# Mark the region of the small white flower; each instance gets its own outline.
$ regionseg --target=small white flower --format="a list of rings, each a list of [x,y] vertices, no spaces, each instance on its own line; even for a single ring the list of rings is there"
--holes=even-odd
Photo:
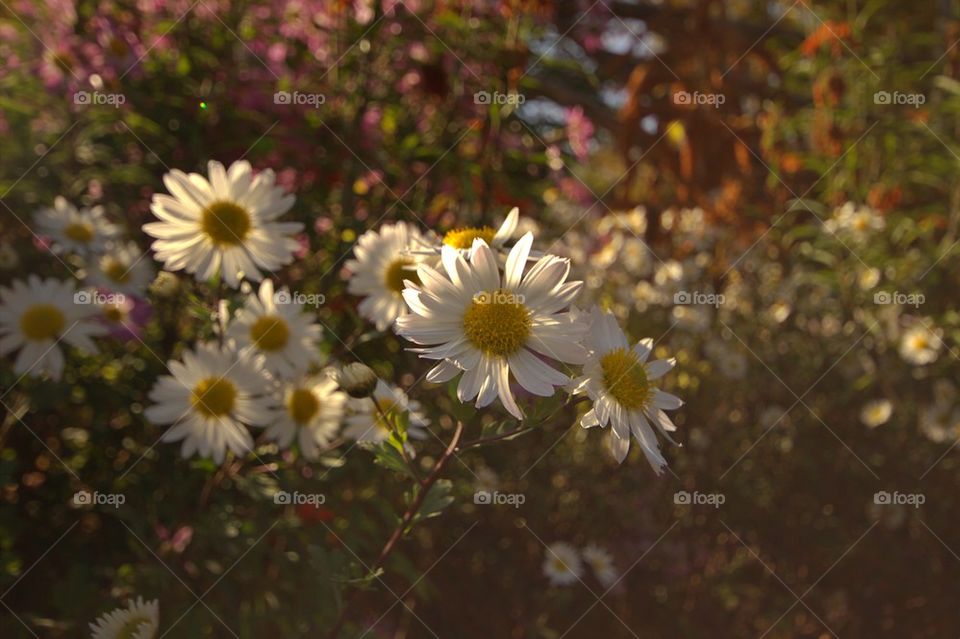
[[[391,433],[390,425],[386,420],[394,420],[398,415],[407,414],[409,418],[408,437],[415,439],[423,439],[426,435],[425,427],[429,425],[429,421],[420,410],[421,406],[418,401],[409,399],[405,392],[398,388],[388,386],[383,380],[378,380],[373,396],[365,399],[349,399],[350,416],[346,420],[348,425],[342,434],[345,438],[362,442],[378,442],[387,439]]]
[[[151,260],[145,256],[135,242],[115,243],[111,242],[107,246],[105,252],[99,259],[89,276],[89,283],[95,286],[130,295],[141,295],[154,279],[154,271]]]
[[[589,566],[600,583],[604,586],[609,588],[617,581],[618,577],[613,563],[613,559],[609,552],[593,543],[583,549],[582,553],[584,561]]]
[[[213,343],[206,343],[183,353],[182,361],[169,361],[168,367],[172,374],[158,379],[149,396],[155,404],[145,411],[146,418],[155,424],[173,424],[161,438],[165,442],[183,440],[181,454],[185,459],[197,453],[204,457],[212,457],[215,462],[222,463],[228,449],[239,455],[247,454],[253,447],[253,440],[244,425],[265,426],[270,421],[272,400],[264,395],[272,390],[271,380],[262,365],[262,359],[224,349]]]
[[[19,350],[14,366],[14,373],[39,375],[45,373],[55,380],[60,380],[64,364],[64,357],[60,345],[61,341],[89,353],[96,353],[97,349],[90,337],[106,334],[106,328],[92,320],[100,314],[101,308],[93,302],[89,292],[83,291],[78,293],[73,282],[43,279],[31,274],[26,283],[21,280],[14,281],[11,288],[0,288],[0,356]]]
[[[260,286],[258,294],[249,294],[227,329],[227,337],[234,341],[239,350],[245,350],[263,355],[266,368],[279,376],[290,377],[304,372],[319,359],[318,346],[322,331],[320,325],[312,323],[312,317],[304,311],[303,305],[295,301],[285,287],[275,294],[273,282],[266,278]]]
[[[358,399],[369,397],[373,394],[377,386],[378,380],[375,373],[371,368],[360,362],[354,362],[343,366],[337,373],[337,377],[340,387],[351,397]]]
[[[923,365],[931,363],[937,359],[942,342],[942,331],[929,325],[929,322],[921,321],[907,330],[902,336],[899,349],[900,356],[910,363],[916,365]]]
[[[832,233],[840,231],[846,231],[859,238],[866,236],[870,231],[881,230],[885,227],[885,220],[875,209],[866,205],[858,205],[852,202],[847,202],[835,210],[832,218],[824,223],[826,230]]]
[[[568,260],[549,255],[541,258],[524,272],[533,239],[528,233],[510,250],[502,277],[493,250],[478,238],[468,258],[448,245],[443,247],[441,258],[445,274],[422,263],[417,269],[422,285],[408,287],[403,293],[412,313],[397,320],[397,332],[405,338],[424,347],[414,349],[421,357],[440,361],[425,378],[432,383],[446,382],[462,373],[456,392],[461,403],[477,398],[476,407],[486,407],[498,397],[505,408],[520,420],[524,416],[514,398],[509,379],[512,372],[517,383],[532,394],[547,397],[553,395],[555,387],[568,384],[569,378],[536,355],[541,354],[561,362],[582,363],[586,354],[581,342],[587,329],[587,322],[566,310],[581,290],[582,281],[566,282],[570,267]]]
[[[117,235],[118,228],[106,220],[102,206],[78,209],[63,197],[59,196],[55,199],[53,208],[45,208],[38,211],[35,219],[37,231],[52,239],[54,249],[59,253],[65,252],[86,255],[102,251],[109,240]]]
[[[265,433],[267,438],[276,442],[282,448],[288,448],[296,438],[301,453],[307,460],[316,460],[321,449],[333,441],[343,419],[347,399],[347,395],[337,390],[337,382],[330,373],[319,374],[284,384]]]
[[[354,249],[355,259],[348,261],[345,266],[352,273],[347,290],[352,294],[365,297],[358,309],[361,315],[376,324],[377,330],[383,331],[392,325],[397,318],[407,313],[407,308],[403,299],[404,279],[419,283],[415,266],[426,258],[411,250],[425,242],[420,233],[414,226],[401,222],[383,225],[379,231],[368,231],[360,237]]]
[[[519,225],[519,209],[515,206],[508,214],[498,230],[488,226],[478,227],[465,227],[449,230],[437,244],[418,251],[431,255],[440,255],[443,246],[448,246],[461,252],[466,258],[472,254],[475,240],[480,239],[497,254],[506,250],[506,244],[516,232]]]
[[[92,639],[153,639],[158,635],[159,621],[159,609],[158,600],[144,602],[139,596],[136,601],[130,600],[126,608],[119,608],[100,617],[93,623],[89,624]]]
[[[580,580],[583,570],[583,563],[576,549],[572,546],[564,542],[555,542],[546,548],[543,569],[544,573],[549,579],[553,585],[569,585]]]
[[[860,413],[860,421],[870,428],[875,428],[885,423],[890,419],[892,412],[892,404],[889,400],[883,399],[870,401],[863,406]]]
[[[647,362],[653,343],[648,337],[631,347],[613,315],[594,306],[587,340],[588,356],[583,369],[583,375],[574,381],[572,393],[586,393],[595,405],[580,419],[583,428],[612,425],[610,440],[611,451],[618,462],[622,463],[629,450],[631,433],[637,441],[655,472],[662,473],[667,464],[660,451],[658,441],[650,422],[667,438],[676,428],[664,411],[679,408],[683,403],[680,399],[655,387],[653,382],[672,369],[676,361],[672,359]]]
[[[292,207],[296,198],[276,185],[273,170],[264,170],[254,177],[249,162],[237,161],[227,169],[219,162],[211,161],[208,165],[209,180],[198,174],[174,170],[163,176],[164,183],[171,195],[155,194],[150,208],[159,221],[144,225],[143,231],[157,240],[151,245],[158,259],[171,271],[183,270],[195,276],[198,281],[205,281],[219,272],[226,283],[236,289],[243,277],[257,282],[262,279],[261,269],[271,272],[291,262],[300,245],[293,236],[302,230],[302,223],[275,221]]]

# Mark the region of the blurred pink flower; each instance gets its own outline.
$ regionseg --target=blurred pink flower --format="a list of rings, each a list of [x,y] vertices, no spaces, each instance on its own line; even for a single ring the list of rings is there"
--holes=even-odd
[[[567,124],[566,128],[568,140],[570,144],[572,151],[579,161],[585,161],[589,154],[589,143],[593,136],[594,131],[594,127],[591,121],[585,116],[584,111],[580,105],[567,110]]]

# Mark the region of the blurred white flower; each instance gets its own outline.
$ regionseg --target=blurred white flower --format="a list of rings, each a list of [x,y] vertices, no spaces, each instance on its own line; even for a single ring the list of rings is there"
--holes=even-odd
[[[219,272],[224,281],[232,288],[237,288],[242,278],[258,281],[263,277],[260,269],[272,272],[291,262],[300,245],[294,237],[304,226],[296,222],[279,222],[275,221],[293,206],[295,198],[276,185],[273,170],[264,170],[254,177],[248,161],[236,161],[227,170],[220,162],[212,161],[208,165],[209,180],[201,175],[174,170],[164,175],[163,181],[171,195],[154,194],[150,209],[160,221],[144,224],[143,231],[157,240],[151,244],[157,258],[170,271],[184,270],[200,281],[208,280]]]
[[[126,608],[119,608],[96,619],[94,623],[89,624],[92,639],[153,639],[158,635],[159,621],[159,607],[158,600],[145,601],[139,596],[136,601],[130,600]]]
[[[170,361],[167,366],[172,374],[160,377],[148,396],[155,403],[144,412],[146,418],[156,424],[173,424],[161,438],[165,442],[183,440],[181,454],[185,459],[197,453],[204,457],[212,457],[216,463],[221,464],[228,449],[239,455],[249,453],[253,446],[253,440],[244,425],[265,426],[270,422],[272,401],[266,394],[272,390],[271,380],[262,364],[262,359],[224,349],[213,343],[205,343],[183,353],[182,361]]]
[[[590,544],[582,550],[583,561],[589,566],[600,583],[605,587],[610,588],[617,580],[618,576],[615,569],[612,556],[604,549],[594,544]]]
[[[233,321],[229,323],[226,334],[229,339],[233,340],[238,350],[247,350],[263,356],[265,367],[271,372],[284,377],[292,377],[304,372],[320,359],[319,346],[322,329],[305,310],[303,304],[284,287],[275,293],[273,281],[265,279],[260,286],[258,294],[249,294],[246,298],[243,307],[238,310]]]
[[[582,282],[566,282],[570,267],[568,260],[549,255],[544,256],[524,272],[534,236],[527,234],[510,250],[503,275],[499,272],[495,253],[478,238],[468,259],[455,249],[445,245],[442,254],[443,273],[424,264],[419,265],[421,286],[408,287],[403,293],[412,313],[397,319],[397,333],[423,347],[414,349],[421,357],[440,361],[425,378],[432,383],[444,383],[462,373],[457,392],[460,402],[476,399],[477,408],[486,407],[498,397],[505,408],[520,420],[524,415],[514,398],[509,379],[511,372],[517,383],[532,394],[547,397],[553,395],[555,387],[567,384],[570,379],[533,353],[538,353],[562,362],[583,363],[585,352],[581,342],[588,324],[571,313],[565,311],[580,292]]]
[[[96,353],[97,349],[91,337],[106,334],[106,327],[92,320],[100,315],[101,309],[89,291],[77,291],[74,282],[43,279],[31,274],[26,282],[19,280],[13,282],[11,288],[0,288],[0,356],[19,350],[14,366],[14,373],[40,375],[45,373],[55,380],[60,380],[64,364],[61,341],[88,353]]]
[[[44,208],[37,212],[35,220],[37,231],[53,240],[53,249],[60,253],[67,252],[86,256],[104,250],[107,242],[118,234],[118,228],[106,220],[102,206],[78,209],[59,195],[55,199],[53,208]]]
[[[937,359],[942,342],[942,331],[934,327],[927,321],[921,321],[905,331],[901,339],[899,350],[901,357],[910,363],[916,365],[923,365],[931,363]]]
[[[555,542],[546,548],[543,571],[553,585],[569,585],[580,580],[583,573],[583,566],[582,561],[576,549],[572,546],[564,542]]]
[[[360,442],[378,442],[387,439],[391,433],[391,425],[387,420],[395,420],[398,416],[407,415],[409,422],[407,433],[410,438],[421,439],[426,437],[426,428],[430,423],[421,411],[421,406],[418,401],[410,399],[402,389],[390,386],[378,379],[372,397],[361,399],[348,399],[349,415],[346,419],[347,426],[343,432],[343,437]]]
[[[106,248],[105,252],[96,263],[89,275],[89,283],[95,286],[130,295],[141,295],[154,279],[154,271],[151,259],[145,257],[135,242],[118,243],[110,242]]]
[[[885,398],[868,402],[862,408],[860,412],[860,421],[870,428],[875,428],[885,423],[890,419],[893,407],[891,402]]]
[[[667,464],[661,453],[656,436],[650,425],[651,421],[665,437],[677,429],[664,411],[680,408],[683,402],[678,398],[655,387],[653,382],[672,369],[676,361],[672,359],[647,362],[654,342],[648,338],[631,347],[613,315],[594,307],[591,313],[591,322],[587,340],[588,356],[583,368],[583,375],[573,382],[571,392],[575,394],[586,393],[593,402],[593,407],[580,419],[583,428],[612,425],[610,443],[614,457],[622,464],[629,450],[631,433],[637,441],[655,472],[662,473]]]
[[[345,266],[351,273],[348,290],[351,294],[365,297],[357,309],[363,317],[375,323],[377,330],[383,331],[392,325],[398,317],[405,315],[408,311],[402,295],[405,280],[420,283],[415,267],[427,257],[414,250],[426,241],[415,227],[404,222],[382,225],[378,231],[368,231],[361,236],[354,247],[355,259],[347,261]]]
[[[882,230],[885,226],[885,220],[875,209],[866,205],[857,205],[852,202],[847,202],[835,210],[831,219],[827,220],[823,225],[828,232],[835,233],[841,231],[849,232],[857,237],[862,237],[875,230]]]
[[[343,420],[348,396],[337,389],[337,381],[330,372],[285,383],[281,389],[277,403],[272,409],[265,436],[283,448],[289,448],[295,438],[302,456],[309,460],[316,460],[321,449],[333,441]]]

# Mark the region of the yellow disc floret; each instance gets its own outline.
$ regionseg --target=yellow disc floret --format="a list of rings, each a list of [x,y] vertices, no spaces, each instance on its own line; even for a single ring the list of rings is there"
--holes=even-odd
[[[89,244],[94,238],[94,229],[89,223],[81,222],[74,222],[65,227],[64,232],[65,236],[74,241],[84,244]]]
[[[287,411],[293,421],[299,425],[304,425],[310,422],[319,410],[320,404],[316,396],[310,389],[304,388],[297,388],[290,393],[287,399]]]
[[[55,306],[48,304],[37,304],[28,308],[21,317],[20,328],[26,338],[33,341],[42,341],[54,339],[60,334],[66,324],[66,318],[62,311]]]
[[[387,269],[384,276],[385,285],[390,290],[396,293],[400,293],[405,289],[404,280],[409,280],[417,284],[421,283],[415,269],[408,268],[415,262],[411,259],[402,257],[393,261]]]
[[[471,344],[486,354],[499,357],[507,357],[517,352],[523,347],[530,335],[531,327],[530,313],[516,295],[507,291],[500,290],[477,295],[464,315],[463,320],[464,333]]]
[[[609,394],[622,406],[630,410],[638,410],[648,406],[653,394],[651,385],[647,375],[645,367],[634,351],[626,348],[620,348],[603,355],[600,362],[603,375],[603,384]]]
[[[239,245],[244,241],[251,227],[251,217],[247,210],[235,203],[227,201],[215,201],[207,206],[201,213],[201,225],[203,232],[207,234],[214,243],[224,245]]]
[[[201,414],[210,417],[218,417],[229,413],[233,410],[238,390],[230,380],[220,377],[209,377],[198,383],[193,389],[191,400],[194,409]]]
[[[261,350],[269,352],[273,352],[281,350],[287,345],[290,334],[289,329],[285,321],[279,316],[263,316],[256,320],[250,330],[250,337],[255,346]]]
[[[485,241],[488,246],[492,244],[496,231],[489,226],[457,229],[453,230],[446,233],[443,239],[443,243],[458,249],[467,249],[471,248],[474,240],[479,238]]]

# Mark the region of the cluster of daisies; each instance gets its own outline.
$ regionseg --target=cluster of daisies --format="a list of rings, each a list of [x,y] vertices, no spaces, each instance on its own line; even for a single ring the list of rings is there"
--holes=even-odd
[[[163,178],[169,194],[154,194],[151,210],[160,221],[144,225],[144,232],[157,239],[152,246],[156,257],[169,271],[184,270],[201,282],[219,276],[222,282],[246,296],[236,310],[224,299],[216,310],[217,340],[200,343],[168,364],[169,375],[162,376],[149,394],[153,404],[144,413],[152,423],[170,425],[161,440],[180,443],[184,458],[197,454],[221,463],[228,451],[241,456],[253,450],[254,441],[249,428],[262,429],[263,438],[287,449],[295,442],[302,457],[313,461],[340,438],[374,442],[389,437],[392,423],[400,413],[408,413],[413,437],[427,424],[417,405],[401,390],[376,379],[371,370],[361,365],[362,374],[327,366],[321,348],[322,329],[306,303],[309,298],[284,288],[276,289],[268,274],[292,261],[299,245],[294,235],[302,230],[301,223],[277,221],[294,205],[294,198],[277,185],[272,170],[253,175],[249,163],[240,160],[227,169],[217,162],[209,162],[209,177],[173,170]],[[245,280],[261,282],[256,292]]]
[[[14,280],[9,288],[0,288],[0,356],[15,353],[14,370],[17,375],[45,375],[56,381],[61,378],[65,362],[65,345],[90,354],[98,352],[93,337],[113,337],[134,331],[132,318],[142,307],[142,297],[154,276],[152,265],[134,243],[121,241],[118,226],[108,221],[101,207],[78,208],[59,196],[53,206],[37,212],[33,220],[37,243],[53,254],[75,277],[67,280],[30,276],[25,280]]]
[[[677,429],[664,411],[679,408],[682,400],[657,388],[656,381],[675,366],[674,359],[650,360],[654,341],[648,338],[632,345],[612,314],[595,307],[587,313],[574,306],[583,282],[569,280],[570,260],[534,250],[530,231],[513,242],[520,219],[515,208],[498,229],[488,227],[455,229],[442,237],[423,233],[401,221],[366,233],[359,239],[348,268],[352,275],[348,290],[364,297],[359,311],[380,328],[393,327],[397,334],[415,345],[410,349],[435,363],[426,376],[428,382],[443,383],[459,378],[456,389],[458,400],[484,408],[497,400],[514,418],[525,418],[517,396],[551,397],[560,389],[573,395],[583,395],[593,403],[580,422],[584,428],[611,426],[610,447],[617,461],[623,462],[634,439],[658,473],[668,465],[660,450],[656,431],[668,438]]]
[[[618,577],[611,554],[606,550],[595,544],[591,544],[580,550],[567,542],[557,541],[546,548],[543,566],[544,574],[554,586],[566,586],[582,581],[585,573],[584,564],[588,566],[597,580],[606,588],[611,588],[618,582]]]

